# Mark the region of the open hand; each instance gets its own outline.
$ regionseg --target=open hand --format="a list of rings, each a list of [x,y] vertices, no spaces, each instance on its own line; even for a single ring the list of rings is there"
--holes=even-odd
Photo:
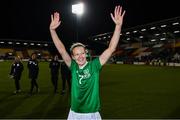
[[[123,18],[125,14],[125,11],[123,11],[121,6],[119,5],[120,6],[116,6],[114,10],[114,16],[111,12],[111,17],[114,22],[116,25],[120,25],[121,26],[123,22]]]
[[[50,30],[54,30],[61,24],[60,17],[59,13],[57,12],[55,12],[54,15],[51,15],[51,20],[50,27],[49,25]]]

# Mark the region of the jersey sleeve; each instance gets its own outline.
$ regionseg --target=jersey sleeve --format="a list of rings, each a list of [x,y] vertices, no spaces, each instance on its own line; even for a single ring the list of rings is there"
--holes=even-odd
[[[102,66],[100,62],[99,57],[98,57],[94,59],[93,62],[93,63],[97,70],[99,70],[103,67]]]
[[[71,61],[70,70],[72,71],[76,64],[75,60],[73,60]]]

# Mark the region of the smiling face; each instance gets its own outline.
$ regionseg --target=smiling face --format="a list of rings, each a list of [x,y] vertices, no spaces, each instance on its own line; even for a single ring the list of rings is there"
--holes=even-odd
[[[86,51],[84,47],[82,46],[76,46],[78,47],[74,47],[72,51],[72,57],[76,62],[79,66],[83,66],[87,61],[86,56]]]

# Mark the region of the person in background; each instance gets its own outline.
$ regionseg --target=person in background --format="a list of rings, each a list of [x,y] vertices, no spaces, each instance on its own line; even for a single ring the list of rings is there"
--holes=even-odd
[[[10,78],[13,78],[15,81],[15,85],[16,91],[15,89],[14,94],[20,93],[21,92],[20,81],[22,73],[24,69],[23,65],[21,61],[21,58],[18,56],[16,56],[11,66],[11,70],[9,76],[10,74]]]
[[[66,65],[64,61],[61,63],[61,73],[62,85],[62,89],[61,93],[62,95],[65,94],[66,90],[66,83],[67,81],[68,88],[70,93],[71,87],[71,72],[67,65]]]
[[[51,81],[53,85],[54,89],[54,93],[59,93],[57,92],[58,82],[59,70],[60,66],[60,62],[58,60],[58,55],[55,55],[51,61],[49,65],[49,66],[51,73]]]
[[[30,94],[32,95],[34,87],[36,87],[36,93],[40,92],[39,91],[39,87],[37,83],[38,73],[39,75],[39,69],[37,57],[36,53],[32,53],[31,58],[28,62],[27,66],[29,71],[29,78],[31,81]]]

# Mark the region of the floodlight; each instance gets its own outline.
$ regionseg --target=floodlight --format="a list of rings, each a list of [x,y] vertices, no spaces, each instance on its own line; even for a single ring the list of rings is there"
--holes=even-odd
[[[72,5],[72,13],[78,15],[82,15],[84,11],[84,4],[83,3],[80,3]]]

